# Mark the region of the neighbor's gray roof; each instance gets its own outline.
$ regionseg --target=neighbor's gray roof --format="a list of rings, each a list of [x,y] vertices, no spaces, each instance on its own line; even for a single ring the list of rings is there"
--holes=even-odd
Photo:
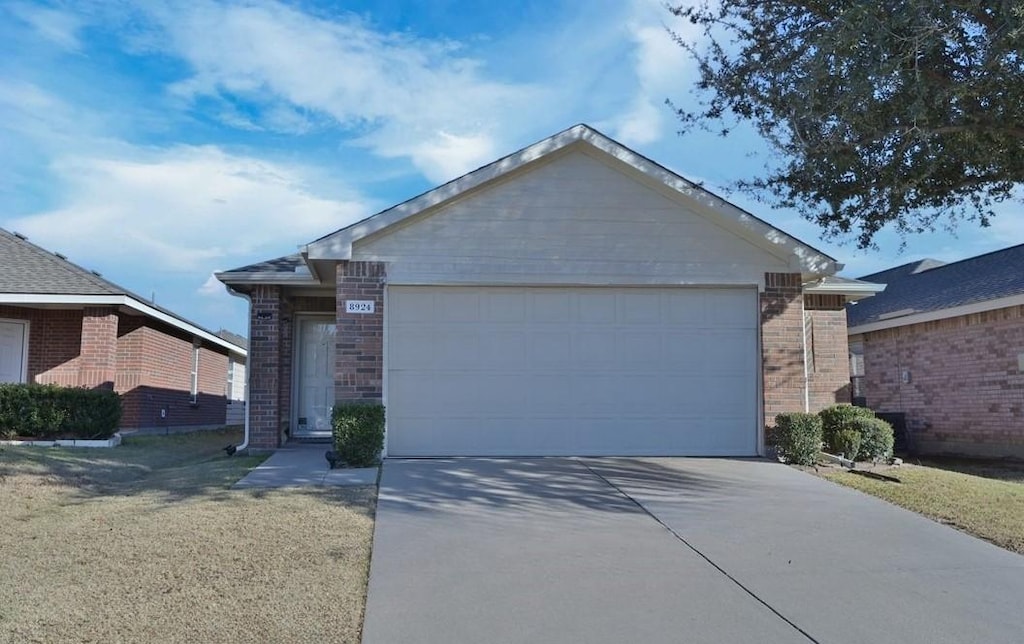
[[[1024,294],[1024,244],[948,264],[930,259],[906,264],[860,278],[865,281],[889,284],[885,291],[848,307],[848,327],[855,327],[892,317],[930,312],[1017,295]]]
[[[223,275],[247,273],[294,273],[296,269],[306,267],[301,255],[297,253],[293,254],[268,260],[221,272]]]
[[[179,321],[183,325],[194,328],[211,335],[215,335],[207,329],[104,278],[98,273],[90,271],[32,243],[25,238],[0,228],[0,294],[59,296],[127,296]],[[224,341],[243,349],[248,348],[234,339],[221,337]]]
[[[127,290],[28,241],[0,228],[0,293],[88,295],[117,295],[130,294]]]

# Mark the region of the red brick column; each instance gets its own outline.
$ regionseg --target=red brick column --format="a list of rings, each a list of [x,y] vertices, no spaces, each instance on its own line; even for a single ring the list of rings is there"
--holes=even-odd
[[[116,378],[117,360],[118,316],[114,307],[88,307],[83,310],[81,343],[79,356],[78,385],[90,388],[104,388],[113,389]]]
[[[340,262],[337,267],[337,288],[336,292],[337,322],[335,380],[335,401],[340,402],[361,400],[378,402],[382,400],[383,364],[383,339],[384,307],[383,296],[386,272],[384,264],[372,262]],[[346,300],[369,300],[374,302],[375,311],[371,313],[346,313]]]
[[[249,373],[248,411],[250,420],[250,446],[255,449],[273,449],[280,446],[281,416],[280,402],[282,301],[280,287],[269,285],[256,285],[251,294],[249,348],[247,369]]]
[[[807,349],[813,351],[813,370],[809,375],[810,411],[815,412],[837,403],[849,403],[851,399],[850,389],[849,356],[845,302],[845,297],[838,295],[821,295],[809,294],[804,297],[805,315],[809,316],[812,328],[812,346]]]
[[[762,367],[764,397],[765,426],[773,426],[776,414],[804,410],[805,396],[803,338],[803,303],[801,274],[765,273],[765,291],[760,295],[761,313]]]

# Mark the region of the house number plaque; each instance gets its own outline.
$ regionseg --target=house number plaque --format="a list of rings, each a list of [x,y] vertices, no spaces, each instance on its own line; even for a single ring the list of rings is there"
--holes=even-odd
[[[371,300],[346,300],[346,313],[364,314],[375,313],[375,301]]]

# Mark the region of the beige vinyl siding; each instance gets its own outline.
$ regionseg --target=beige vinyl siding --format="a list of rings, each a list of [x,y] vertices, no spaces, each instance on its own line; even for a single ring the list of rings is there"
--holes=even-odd
[[[640,177],[576,149],[451,203],[355,243],[352,260],[388,262],[388,279],[390,284],[530,284],[635,285],[678,284],[750,285],[762,283],[765,271],[789,271],[787,263],[700,215],[701,205],[684,197],[672,198]]]

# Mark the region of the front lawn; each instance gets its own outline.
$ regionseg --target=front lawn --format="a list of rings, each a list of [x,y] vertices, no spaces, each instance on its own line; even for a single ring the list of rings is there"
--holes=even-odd
[[[205,432],[162,437],[136,437],[115,449],[0,448],[0,642],[108,642],[112,641],[215,642],[293,641],[356,642],[360,637],[375,501],[374,488],[331,488],[233,491],[228,487],[262,459],[258,457],[226,457],[220,448],[241,438],[237,432]]]
[[[899,478],[901,483],[886,482],[847,472],[840,468],[819,468],[818,474],[828,479],[860,490],[964,531],[1012,551],[1024,554],[1024,464],[953,459],[936,459],[883,470],[885,474]]]

